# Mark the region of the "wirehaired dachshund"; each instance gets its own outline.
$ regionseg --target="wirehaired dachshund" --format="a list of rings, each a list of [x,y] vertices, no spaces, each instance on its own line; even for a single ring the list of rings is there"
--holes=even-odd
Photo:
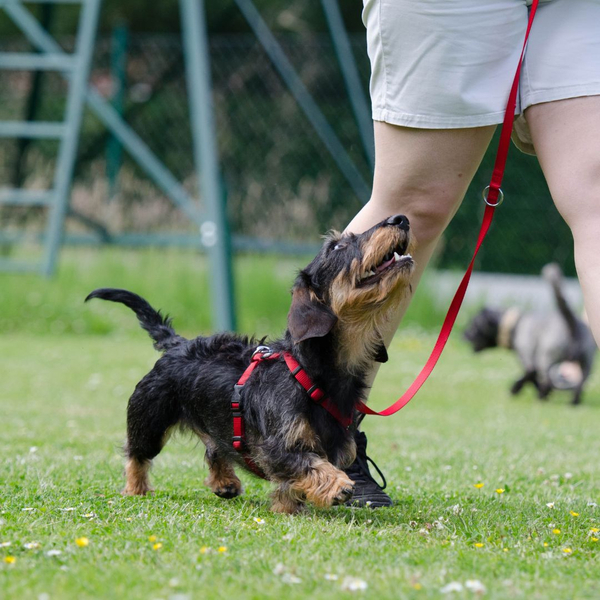
[[[261,361],[238,393],[240,414],[244,424],[243,453],[232,446],[234,432],[232,412],[236,386],[262,342],[228,332],[189,340],[176,334],[169,320],[135,293],[117,289],[96,289],[85,299],[99,298],[124,304],[134,311],[140,323],[154,341],[154,347],[163,353],[149,373],[137,384],[127,408],[126,483],[123,494],[140,496],[151,491],[148,473],[153,459],[158,455],[176,426],[196,433],[205,445],[209,474],[206,483],[217,496],[232,499],[243,492],[235,467],[259,472],[276,485],[271,506],[274,512],[297,513],[307,501],[320,508],[343,503],[351,498],[354,484],[341,469],[353,463],[356,449],[353,435],[346,424],[352,420],[356,401],[365,399],[366,375],[374,360],[387,361],[387,354],[379,332],[405,295],[412,292],[410,281],[414,266],[409,221],[404,215],[394,215],[361,234],[330,232],[315,259],[297,275],[293,288],[287,328],[282,338],[269,343],[269,352],[280,358]],[[282,356],[292,356],[316,387],[324,391],[330,410],[326,410],[301,385]]]

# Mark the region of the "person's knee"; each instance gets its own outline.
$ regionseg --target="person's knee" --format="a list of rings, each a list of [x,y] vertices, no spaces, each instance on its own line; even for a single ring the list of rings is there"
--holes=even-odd
[[[448,224],[460,204],[465,192],[463,188],[438,182],[430,182],[423,185],[415,186],[399,186],[392,190],[388,189],[384,198],[374,196],[371,201],[386,206],[389,214],[406,214],[411,224],[411,228],[420,245],[436,242]]]
[[[587,230],[600,224],[600,158],[592,162],[588,160],[586,164],[579,164],[576,169],[563,170],[562,175],[549,178],[549,186],[552,197],[557,208],[574,233],[579,230]]]

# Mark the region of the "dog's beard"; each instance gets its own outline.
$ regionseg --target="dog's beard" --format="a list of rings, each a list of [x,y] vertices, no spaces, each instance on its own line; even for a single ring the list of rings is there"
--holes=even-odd
[[[338,362],[351,372],[363,372],[369,368],[381,343],[381,332],[388,328],[388,323],[404,298],[412,292],[410,281],[415,266],[411,263],[388,273],[375,283],[364,287],[357,287],[352,273],[343,273],[338,276],[331,287],[331,306],[338,319],[334,333],[339,337],[338,346]]]

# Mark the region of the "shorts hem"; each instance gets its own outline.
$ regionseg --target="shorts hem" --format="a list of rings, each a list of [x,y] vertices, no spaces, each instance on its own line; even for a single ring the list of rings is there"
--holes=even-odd
[[[568,99],[589,96],[595,96],[600,95],[600,82],[589,83],[561,88],[546,89],[540,90],[534,92],[530,91],[526,93],[522,99],[522,103],[523,111],[533,105]]]
[[[414,128],[431,129],[448,129],[471,128],[494,125],[497,125],[503,122],[505,111],[490,113],[482,115],[457,117],[421,115],[395,111],[385,108],[373,108],[372,113],[372,117],[374,121],[382,121],[394,125]]]

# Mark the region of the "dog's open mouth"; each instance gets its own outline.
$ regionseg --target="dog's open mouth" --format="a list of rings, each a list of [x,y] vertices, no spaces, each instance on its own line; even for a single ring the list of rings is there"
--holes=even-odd
[[[393,270],[398,270],[406,267],[410,267],[413,263],[413,259],[411,254],[405,254],[408,246],[408,242],[404,242],[386,254],[382,259],[380,263],[364,271],[358,281],[358,286],[368,285],[376,282]]]

